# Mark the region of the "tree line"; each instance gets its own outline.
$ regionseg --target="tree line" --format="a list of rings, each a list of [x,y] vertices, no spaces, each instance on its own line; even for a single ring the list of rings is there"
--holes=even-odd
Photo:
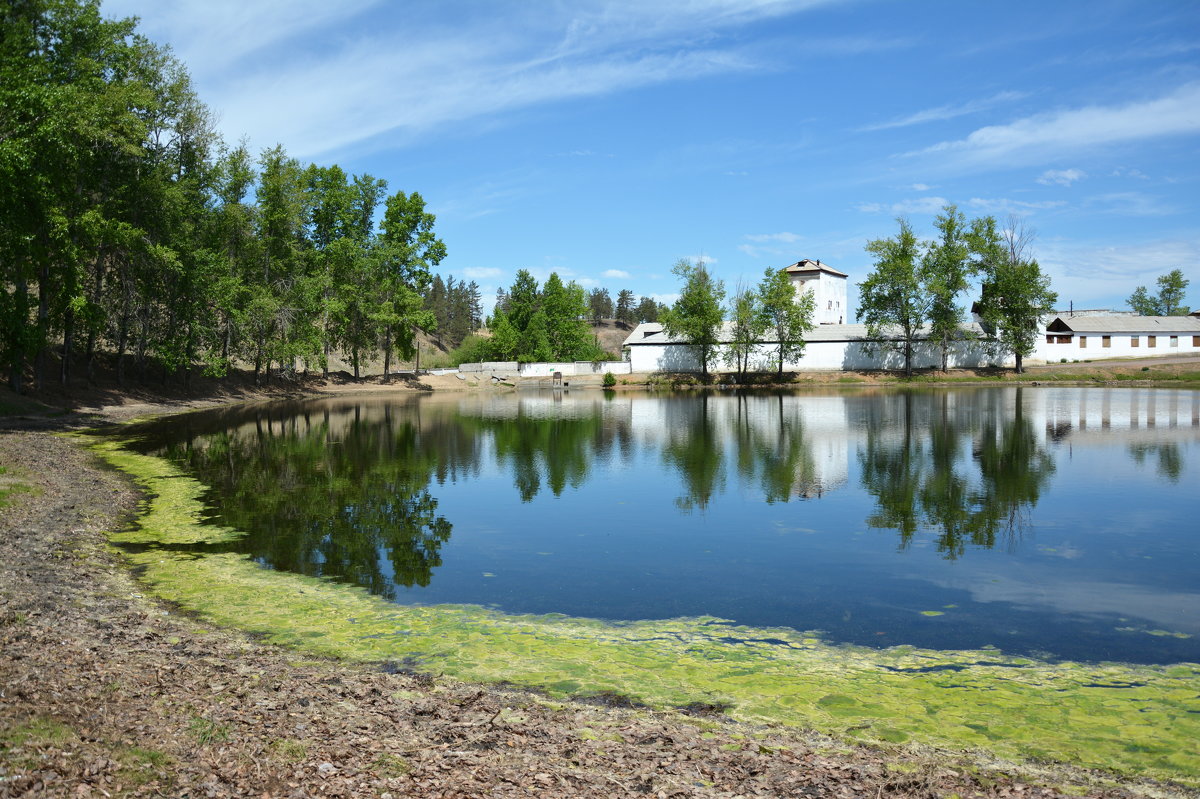
[[[436,315],[425,305],[432,270],[447,254],[420,193],[387,192],[387,182],[370,175],[347,175],[340,167],[300,163],[279,145],[252,156],[244,143],[229,147],[215,132],[212,114],[197,97],[183,64],[136,32],[135,20],[105,19],[96,0],[26,0],[0,8],[0,249],[0,351],[12,390],[21,391],[28,372],[40,388],[56,355],[64,386],[80,361],[91,378],[102,349],[113,351],[117,377],[123,384],[131,371],[143,379],[152,363],[188,379],[197,367],[212,375],[224,375],[235,361],[253,365],[256,376],[273,367],[327,370],[334,351],[345,357],[357,372],[364,358],[382,353],[387,373],[393,357],[412,354],[416,329],[435,325]]]
[[[935,221],[937,239],[921,242],[905,219],[898,220],[900,229],[895,237],[870,241],[865,248],[876,257],[873,271],[861,285],[857,318],[866,323],[868,336],[876,346],[892,348],[903,357],[905,373],[911,376],[914,346],[920,339],[935,343],[940,350],[942,370],[947,369],[950,351],[972,337],[962,326],[964,310],[957,300],[978,279],[981,288],[977,311],[987,336],[985,343],[996,356],[1014,355],[1016,372],[1022,372],[1022,360],[1034,351],[1041,328],[1041,318],[1052,312],[1057,296],[1036,260],[1029,255],[1032,234],[1014,217],[1003,230],[991,215],[969,221],[952,205],[946,205]]]
[[[1003,230],[991,216],[968,221],[953,205],[947,205],[936,219],[937,239],[921,242],[906,219],[900,219],[898,235],[868,242],[865,249],[874,256],[873,268],[861,285],[857,318],[866,323],[868,347],[893,349],[903,358],[905,373],[910,375],[917,342],[932,341],[940,350],[943,371],[947,368],[951,350],[977,338],[963,327],[964,309],[957,300],[978,280],[981,294],[976,308],[985,331],[983,342],[996,356],[1015,355],[1017,372],[1022,370],[1022,362],[1035,348],[1043,316],[1051,312],[1057,297],[1035,259],[1028,252],[1032,236],[1015,219]],[[769,268],[756,288],[738,287],[727,304],[724,283],[712,277],[704,264],[682,260],[673,269],[683,284],[678,301],[660,317],[665,331],[697,349],[703,374],[722,360],[742,376],[750,369],[752,357],[765,343],[773,347],[772,364],[781,375],[785,362],[799,360],[805,350],[805,334],[813,329],[813,294],[797,289],[784,270]]]

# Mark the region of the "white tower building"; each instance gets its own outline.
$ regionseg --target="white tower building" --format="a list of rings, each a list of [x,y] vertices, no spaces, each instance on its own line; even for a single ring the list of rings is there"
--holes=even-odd
[[[847,275],[817,260],[804,259],[784,268],[797,291],[806,291],[814,296],[815,304],[814,321],[818,324],[846,324],[847,306]]]

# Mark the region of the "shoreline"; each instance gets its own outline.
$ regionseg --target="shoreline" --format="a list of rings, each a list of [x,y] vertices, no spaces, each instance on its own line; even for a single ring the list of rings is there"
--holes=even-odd
[[[477,796],[610,796],[643,793],[678,796],[879,795],[1188,796],[1194,789],[1066,767],[990,762],[986,752],[962,753],[911,745],[882,748],[841,741],[797,729],[730,721],[716,709],[697,708],[699,715],[632,707],[616,695],[566,701],[502,685],[475,684],[414,673],[407,664],[355,664],[265,644],[254,636],[201,621],[151,596],[135,581],[124,558],[104,537],[132,519],[140,496],[125,475],[98,466],[91,455],[55,432],[204,407],[281,398],[272,395],[146,402],[146,395],[80,412],[7,421],[0,443],[0,463],[34,490],[10,495],[0,523],[0,683],[10,687],[0,705],[0,796],[94,791],[129,796],[216,790],[214,795]],[[385,388],[373,385],[284,396],[322,396]]]

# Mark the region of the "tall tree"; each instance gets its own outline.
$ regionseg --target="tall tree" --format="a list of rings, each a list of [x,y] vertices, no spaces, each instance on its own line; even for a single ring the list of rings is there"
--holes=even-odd
[[[725,293],[723,281],[713,279],[702,259],[694,263],[686,259],[680,259],[673,268],[673,273],[684,282],[679,298],[670,309],[661,315],[661,321],[668,334],[680,338],[697,349],[702,372],[706,379],[709,373],[709,364],[715,360],[724,314],[722,309]]]
[[[642,297],[639,302],[634,311],[634,319],[641,322],[658,322],[662,306],[650,297]]]
[[[592,321],[597,324],[604,319],[613,317],[613,303],[610,295],[607,289],[601,288],[594,288],[588,294],[587,299]]]
[[[623,289],[618,294],[615,309],[615,317],[618,322],[628,324],[633,323],[635,314],[634,303],[635,296],[631,290]]]
[[[940,348],[942,372],[948,368],[949,352],[953,344],[965,336],[961,325],[963,312],[957,303],[957,297],[968,289],[972,270],[967,239],[968,228],[965,218],[954,205],[947,205],[936,219],[935,225],[940,235],[938,239],[930,243],[921,259],[920,270],[921,283],[928,298],[929,339]]]
[[[584,289],[573,281],[564,285],[556,273],[551,273],[543,288],[541,307],[545,315],[548,339],[552,359],[565,361],[585,357],[590,350],[591,334],[586,321],[589,309]]]
[[[761,307],[761,300],[758,294],[752,289],[739,285],[736,289],[729,308],[730,336],[724,355],[726,363],[734,367],[739,377],[743,379],[748,369],[751,356],[759,343],[766,328],[767,321]]]
[[[1127,304],[1138,314],[1146,316],[1167,316],[1186,315],[1190,309],[1183,302],[1190,281],[1184,277],[1179,268],[1157,278],[1157,295],[1150,295],[1145,286],[1139,286],[1127,300]]]
[[[376,284],[381,290],[376,313],[380,322],[379,332],[385,360],[385,375],[389,374],[391,356],[394,349],[406,358],[416,353],[416,330],[431,327],[434,323],[433,315],[423,308],[422,297],[432,280],[432,271],[446,256],[446,246],[434,233],[435,215],[427,211],[423,197],[417,191],[410,194],[399,191],[387,198],[377,246],[381,249],[378,258],[379,271]]]
[[[804,335],[814,329],[813,318],[815,310],[815,298],[810,292],[798,291],[785,270],[768,267],[758,288],[765,332],[769,332],[777,343],[776,357],[778,374],[782,375],[785,362],[796,361],[802,357],[806,344]]]
[[[1023,359],[1033,352],[1042,327],[1042,317],[1052,312],[1057,296],[1050,288],[1050,278],[1042,273],[1036,260],[1026,257],[1027,237],[1023,229],[1013,227],[1001,234],[992,216],[974,220],[970,235],[971,247],[975,251],[983,277],[981,288],[980,313],[984,326],[994,337],[993,345],[1000,355],[1012,354],[1015,358],[1015,372],[1023,372]]]
[[[888,348],[900,353],[904,362],[905,374],[911,377],[914,347],[922,327],[928,319],[929,301],[922,288],[918,267],[920,255],[920,245],[907,220],[900,218],[900,232],[895,238],[872,240],[865,248],[875,256],[874,269],[860,286],[860,297],[857,318],[865,321],[872,346]]]

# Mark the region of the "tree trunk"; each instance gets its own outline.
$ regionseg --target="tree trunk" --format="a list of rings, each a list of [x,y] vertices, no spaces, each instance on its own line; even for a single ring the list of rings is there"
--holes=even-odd
[[[64,315],[63,349],[60,373],[60,381],[64,389],[69,389],[72,355],[72,342],[74,334],[74,312],[69,306]]]
[[[37,390],[42,390],[44,373],[48,359],[49,339],[49,287],[50,279],[48,263],[44,263],[38,270],[38,308],[36,328],[38,336],[38,348],[35,356],[34,371],[34,385]]]
[[[1015,353],[1015,371],[1018,375],[1024,372],[1022,355],[1019,353]]]
[[[28,287],[23,264],[18,264],[16,270],[12,326],[8,334],[12,343],[9,379],[10,388],[16,395],[23,392],[23,376],[25,361],[25,350],[24,333],[28,320]]]
[[[384,352],[384,368],[383,381],[385,384],[390,383],[391,361],[391,326],[386,324],[384,334],[384,342],[383,346]]]

